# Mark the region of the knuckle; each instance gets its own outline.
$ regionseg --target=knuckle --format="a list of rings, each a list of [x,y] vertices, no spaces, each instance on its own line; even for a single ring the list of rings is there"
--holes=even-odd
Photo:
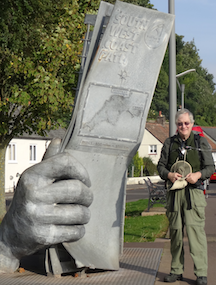
[[[90,210],[88,208],[84,207],[82,209],[82,213],[80,213],[79,222],[81,224],[86,224],[90,221],[91,215]]]

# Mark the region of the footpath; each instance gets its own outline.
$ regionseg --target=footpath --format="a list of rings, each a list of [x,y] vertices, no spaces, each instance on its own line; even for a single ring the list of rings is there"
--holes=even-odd
[[[207,237],[208,247],[208,285],[216,285],[216,277],[215,273],[216,267],[216,191],[210,190],[206,193],[208,193],[206,212],[206,220],[205,229]],[[193,262],[189,252],[189,247],[187,237],[184,241],[185,251],[185,271],[183,275],[184,279],[183,281],[178,281],[175,283],[176,285],[191,284],[196,284],[196,278],[193,272]],[[162,284],[163,279],[166,273],[170,273],[170,267],[171,257],[169,251],[169,243],[166,243],[164,247],[163,253],[155,284],[156,285]],[[211,190],[211,184],[210,187]]]
[[[206,222],[205,229],[207,237],[208,247],[208,285],[216,285],[216,276],[215,272],[216,268],[216,191],[209,190],[208,193],[206,212]],[[193,272],[193,262],[189,252],[189,247],[187,238],[186,236],[184,240],[185,258],[185,270],[183,276],[183,281],[176,281],[174,285],[180,285],[187,284],[196,285],[196,277]],[[170,248],[170,242],[164,243],[163,253],[156,279],[155,285],[164,284],[163,280],[165,275],[170,273],[170,265],[171,261]],[[211,189],[211,184],[210,187]]]
[[[170,253],[170,241],[168,237],[164,239],[156,239],[155,242],[145,243],[124,243],[124,259],[120,262],[120,270],[116,272],[106,272],[92,276],[92,278],[74,278],[70,277],[54,278],[45,277],[40,268],[35,268],[38,260],[41,265],[44,262],[39,257],[33,256],[27,261],[29,266],[25,267],[25,271],[23,274],[17,273],[10,275],[0,275],[0,285],[23,285],[31,283],[32,285],[47,284],[54,284],[63,285],[76,284],[83,285],[81,284],[120,285],[124,285],[128,284],[135,285],[155,285],[168,284],[163,282],[165,275],[170,273],[171,256]],[[216,285],[215,269],[216,267],[216,190],[212,190],[216,186],[210,183],[210,189],[207,191],[208,193],[206,212],[206,224],[205,228],[208,242],[208,285]],[[189,247],[186,235],[184,239],[185,259],[185,270],[183,276],[183,281],[177,281],[171,284],[179,285],[183,285],[187,284],[192,285],[196,285],[196,277],[193,272],[193,262],[189,252]],[[12,195],[8,195],[7,199],[10,200]],[[31,265],[34,270],[30,269]]]
[[[216,285],[216,223],[216,190],[211,190],[211,188],[216,188],[214,184],[210,184],[209,189],[207,192],[208,194],[206,212],[206,218],[205,229],[207,237],[208,247],[208,285]],[[163,252],[161,258],[159,268],[156,277],[154,285],[169,284],[163,282],[165,276],[170,273],[171,256],[170,251],[170,242],[169,237],[165,239],[156,239],[154,243],[137,243],[125,244],[125,247],[150,248],[163,248]],[[185,232],[184,244],[185,256],[185,267],[183,277],[183,281],[178,281],[170,284],[180,285],[187,284],[192,285],[196,285],[196,277],[194,274],[193,266],[193,262],[189,252],[189,246],[187,237]],[[145,285],[145,283],[142,284]]]
[[[207,204],[206,211],[206,218],[205,229],[207,237],[208,247],[208,285],[216,285],[216,276],[215,272],[216,268],[216,190],[212,190],[216,188],[214,184],[210,184],[209,189],[207,192],[208,196],[206,200]],[[163,248],[163,252],[161,258],[159,268],[156,277],[154,285],[169,284],[163,282],[165,276],[170,273],[171,256],[170,251],[170,242],[169,237],[165,239],[157,239],[152,243],[125,243],[125,248]],[[193,261],[190,255],[188,240],[185,232],[184,244],[185,256],[185,267],[183,277],[183,281],[178,281],[170,284],[180,285],[187,284],[192,285],[196,285],[196,277],[194,274],[193,265]],[[145,285],[145,283],[142,284]]]

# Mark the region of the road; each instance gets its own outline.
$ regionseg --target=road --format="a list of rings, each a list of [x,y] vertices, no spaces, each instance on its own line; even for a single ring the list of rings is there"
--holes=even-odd
[[[148,190],[145,184],[139,184],[137,185],[127,185],[126,194],[126,202],[130,202],[135,201],[141,199],[147,199],[148,197]],[[215,195],[216,187],[216,182],[212,182],[209,186],[209,190],[207,190],[207,194],[210,196],[211,195]],[[6,194],[6,206],[8,210],[8,208],[12,200],[12,194]]]
[[[148,199],[149,196],[148,191],[146,184],[137,184],[135,185],[127,185],[126,198],[126,202],[130,202],[135,201],[141,199]],[[164,185],[163,181],[162,183],[158,183],[158,185]]]
[[[147,199],[148,197],[148,190],[145,184],[138,184],[136,185],[127,185],[126,194],[126,202],[130,202],[135,201],[141,199]]]
[[[143,185],[127,185],[126,198],[126,202],[136,201],[136,200],[140,199],[144,199],[148,198],[148,191],[145,184]],[[210,196],[212,195],[215,196],[216,186],[216,181],[210,183],[209,188],[206,193]]]
[[[137,201],[135,200],[143,199],[147,199],[148,197],[148,190],[145,184],[141,185],[129,185],[127,186],[126,197],[126,202]],[[8,211],[8,209],[13,197],[13,193],[7,193],[6,196],[6,208]]]

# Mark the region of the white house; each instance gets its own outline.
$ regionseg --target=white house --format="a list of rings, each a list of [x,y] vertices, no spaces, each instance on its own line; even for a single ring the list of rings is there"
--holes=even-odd
[[[161,123],[151,122],[147,122],[144,134],[143,139],[139,148],[138,151],[140,157],[150,157],[155,165],[156,164],[157,164],[160,157],[160,155],[163,144],[165,140],[169,135],[169,124],[167,123],[159,124]]]
[[[13,191],[16,185],[21,174],[24,170],[41,161],[45,151],[49,144],[52,138],[58,137],[62,139],[66,131],[62,129],[57,130],[48,132],[47,137],[43,137],[38,135],[24,135],[21,137],[12,139],[7,148],[5,160],[5,191],[9,192]],[[145,131],[144,136],[138,151],[140,157],[149,157],[152,159],[153,163],[157,164],[160,157],[161,149],[166,138],[169,137],[169,124],[165,122],[164,117],[162,116],[158,118],[157,122],[147,122]],[[205,136],[211,146],[212,150],[212,154],[216,165],[216,127],[203,127],[204,133]]]
[[[12,192],[17,183],[19,178],[23,171],[35,164],[40,162],[48,146],[52,139],[52,138],[56,137],[63,138],[65,131],[66,130],[60,129],[48,132],[47,137],[43,137],[35,134],[31,135],[24,135],[21,137],[12,139],[9,144],[6,151],[5,162],[5,192]]]

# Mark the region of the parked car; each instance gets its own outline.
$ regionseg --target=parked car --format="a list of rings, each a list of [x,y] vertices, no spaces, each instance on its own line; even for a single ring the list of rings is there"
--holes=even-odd
[[[216,169],[215,172],[211,175],[210,180],[210,182],[215,181],[216,181]]]

